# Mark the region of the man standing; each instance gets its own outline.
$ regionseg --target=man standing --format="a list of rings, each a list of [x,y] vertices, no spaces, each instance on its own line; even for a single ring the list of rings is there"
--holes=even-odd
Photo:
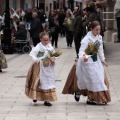
[[[42,23],[41,22],[39,18],[38,19],[38,15],[37,12],[33,12],[32,16],[33,20],[32,19],[30,32],[33,42],[34,47],[35,46],[40,42],[39,37],[39,33],[43,31]]]
[[[65,29],[63,24],[64,22],[64,20],[66,16],[63,8],[62,10],[60,10],[58,19],[59,23],[60,31],[62,37],[62,35],[65,36]]]
[[[82,19],[81,10],[79,10],[78,13],[77,13],[75,18],[73,22],[73,26],[74,40],[75,46],[77,57],[78,59],[79,55],[78,57],[79,50],[81,43],[81,41],[83,34],[84,29],[82,25]]]

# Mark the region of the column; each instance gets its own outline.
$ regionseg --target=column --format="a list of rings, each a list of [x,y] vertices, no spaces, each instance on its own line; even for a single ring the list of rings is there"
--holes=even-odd
[[[115,1],[111,0],[107,0],[107,5],[106,12],[114,12],[114,7]],[[114,26],[114,21],[112,20],[108,20],[107,22],[106,20],[106,25],[109,30],[113,30]],[[106,14],[106,19],[114,19],[114,13],[108,13],[110,14]]]

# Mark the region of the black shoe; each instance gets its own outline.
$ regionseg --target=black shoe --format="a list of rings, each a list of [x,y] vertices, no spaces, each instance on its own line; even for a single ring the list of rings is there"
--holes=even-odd
[[[86,103],[90,105],[96,105],[96,103],[92,101],[87,101]]]
[[[80,100],[80,94],[76,92],[75,91],[74,98],[77,102]]]
[[[44,105],[47,106],[51,106],[53,105],[49,102],[44,102]]]
[[[38,102],[36,101],[38,100],[33,100],[34,103]]]
[[[2,72],[1,68],[0,71],[1,72]]]

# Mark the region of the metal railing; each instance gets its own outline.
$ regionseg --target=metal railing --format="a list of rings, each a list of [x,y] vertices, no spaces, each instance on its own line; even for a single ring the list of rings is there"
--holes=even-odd
[[[116,19],[102,19],[105,21],[114,21]],[[103,14],[114,14],[114,12],[103,12]]]

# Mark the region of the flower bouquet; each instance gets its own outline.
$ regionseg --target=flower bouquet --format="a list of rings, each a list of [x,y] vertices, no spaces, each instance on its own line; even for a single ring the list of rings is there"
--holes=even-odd
[[[62,53],[60,50],[56,51],[54,49],[54,51],[50,53],[49,61],[50,60],[51,61],[55,61]]]
[[[46,67],[50,64],[49,63],[55,62],[54,61],[63,53],[60,51],[56,51],[54,50],[53,52],[49,52],[48,57],[47,58],[42,60],[45,68]]]
[[[85,50],[85,52],[83,56],[86,56],[87,54],[87,57],[91,57],[93,61],[93,62],[97,61],[97,54],[100,46],[100,42],[98,40],[94,43],[90,42],[88,45],[88,46]]]
[[[54,49],[54,51],[50,53],[50,57],[57,57],[61,55],[62,53],[60,50],[56,51]]]

